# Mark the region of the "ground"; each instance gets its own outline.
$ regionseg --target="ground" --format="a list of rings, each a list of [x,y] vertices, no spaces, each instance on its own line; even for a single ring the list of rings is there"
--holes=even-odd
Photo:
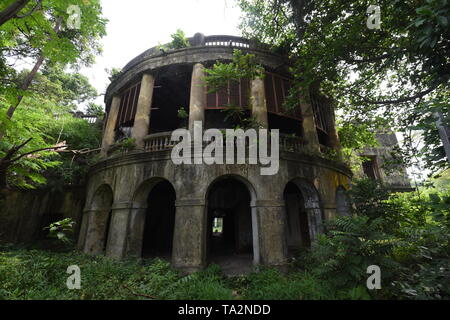
[[[218,265],[210,265],[206,270],[185,276],[172,269],[166,261],[158,259],[130,260],[118,262],[102,256],[91,256],[79,253],[69,248],[60,247],[52,250],[6,245],[0,245],[0,299],[61,299],[65,300],[80,299],[99,299],[103,300],[130,299],[191,299],[195,300],[210,299],[214,300],[247,299],[335,299],[325,283],[304,272],[299,271],[282,274],[274,269],[266,269],[244,276],[226,277]],[[69,265],[79,265],[81,272],[81,290],[69,290],[66,285],[67,279],[70,275],[66,272]]]

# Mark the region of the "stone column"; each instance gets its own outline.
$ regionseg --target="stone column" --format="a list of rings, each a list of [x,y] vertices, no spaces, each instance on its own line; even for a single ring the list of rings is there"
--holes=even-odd
[[[88,213],[88,224],[85,241],[84,248],[84,252],[90,254],[99,254],[103,253],[105,242],[108,239],[105,239],[106,232],[109,213],[110,209],[100,209],[96,210],[90,210]]]
[[[285,220],[284,205],[283,201],[273,200],[257,200],[256,205],[257,211],[259,243],[259,251],[262,264],[274,266],[285,266],[287,255],[286,241],[284,232],[285,228]]]
[[[130,257],[141,257],[142,251],[143,239],[145,223],[147,208],[142,207],[138,208],[132,208],[130,212],[130,219],[128,229],[127,251],[126,255]]]
[[[102,158],[107,156],[107,152],[110,146],[114,143],[115,137],[115,128],[118,116],[121,99],[119,96],[114,96],[112,100],[110,110],[107,118],[102,141],[101,154]]]
[[[82,217],[80,230],[79,232],[77,245],[77,249],[81,251],[84,249],[86,238],[87,231],[88,227],[89,217],[89,210],[84,210],[83,213]]]
[[[203,79],[205,76],[204,67],[201,63],[196,63],[193,68],[191,83],[190,99],[189,112],[189,130],[193,131],[194,127],[194,121],[202,121],[204,126],[204,116],[206,104],[206,87]]]
[[[110,230],[108,235],[106,253],[107,256],[116,259],[120,260],[125,256],[126,248],[126,242],[127,238],[129,217],[130,213],[131,205],[130,203],[114,203],[112,207],[111,219],[110,226]]]
[[[317,132],[315,124],[314,115],[313,109],[311,104],[302,102],[300,105],[301,107],[301,111],[303,119],[303,129],[304,137],[307,142],[307,149],[314,152],[320,152],[319,140],[318,139]]]
[[[200,270],[206,266],[206,227],[207,223],[206,218],[205,202],[204,199],[184,199],[176,201],[176,210],[174,234],[173,244],[172,263],[174,267],[188,273]]]
[[[252,114],[256,119],[262,128],[268,128],[268,123],[267,106],[266,102],[265,91],[264,80],[260,78],[255,78],[257,79],[251,80],[251,95],[250,97]]]
[[[132,130],[132,136],[136,141],[137,148],[141,148],[145,145],[143,139],[148,135],[149,131],[150,117],[155,78],[151,74],[145,73],[142,78],[141,82],[140,91],[134,123]]]

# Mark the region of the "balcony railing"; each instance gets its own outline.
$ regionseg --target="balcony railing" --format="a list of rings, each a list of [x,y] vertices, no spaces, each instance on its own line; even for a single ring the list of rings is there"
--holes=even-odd
[[[172,149],[175,144],[176,146],[177,142],[175,141],[171,141],[171,136],[172,132],[170,130],[169,132],[165,132],[148,135],[148,136],[144,138],[144,150],[148,152],[151,152],[168,150]]]
[[[250,41],[247,39],[239,37],[231,36],[220,35],[217,35],[213,36],[209,36],[205,37],[205,41],[204,45],[207,46],[227,46],[231,47],[250,48]]]
[[[148,152],[152,152],[167,151],[172,149],[179,142],[175,141],[171,141],[171,136],[172,132],[171,131],[167,132],[158,133],[154,134],[151,134],[144,138],[144,148],[140,151]],[[302,153],[305,151],[306,142],[303,138],[295,136],[284,134],[279,134],[279,150],[287,152]],[[139,151],[132,148],[131,149],[127,149],[120,146],[120,143],[116,143],[108,150],[108,154],[110,155],[117,152],[126,153],[130,151]],[[209,142],[202,141],[203,148],[207,146]],[[225,153],[226,144],[225,146],[226,139],[224,139],[224,151]],[[270,143],[270,138],[267,142]],[[247,144],[245,148],[248,148]]]
[[[165,132],[148,135],[144,140],[144,150],[148,152],[152,152],[170,150],[179,142],[171,141],[171,136],[172,132],[168,131],[170,132]],[[292,152],[299,153],[303,152],[305,148],[306,142],[303,138],[295,136],[283,134],[280,134],[279,139],[279,143],[280,151],[287,151]],[[207,146],[208,142],[203,142],[203,146]]]

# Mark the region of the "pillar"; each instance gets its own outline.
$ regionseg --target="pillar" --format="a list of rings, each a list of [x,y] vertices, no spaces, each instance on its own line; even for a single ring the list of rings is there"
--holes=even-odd
[[[255,79],[251,80],[251,95],[250,97],[252,114],[258,122],[261,128],[268,128],[268,122],[267,107],[265,95],[265,90],[264,81],[260,77]]]
[[[205,76],[204,67],[201,63],[196,63],[193,68],[191,83],[190,99],[189,112],[189,130],[193,131],[194,127],[194,121],[202,121],[204,124],[204,116],[206,104],[206,87],[203,79]]]
[[[286,241],[284,232],[285,228],[285,218],[284,205],[283,201],[273,200],[256,200],[257,216],[258,221],[257,221],[259,240],[259,252],[262,264],[273,266],[284,266],[286,263],[287,254]]]
[[[142,77],[139,96],[137,106],[134,123],[132,130],[132,138],[134,138],[138,148],[144,148],[144,143],[143,139],[149,134],[150,117],[155,78],[151,74],[145,73]]]
[[[121,259],[125,256],[126,248],[126,243],[128,231],[128,227],[129,215],[131,207],[130,203],[114,203],[112,207],[110,229],[108,236],[107,242],[106,255],[115,259]]]
[[[86,237],[88,226],[89,214],[89,210],[84,210],[82,216],[81,222],[81,226],[79,232],[78,238],[77,247],[78,250],[82,251],[85,246]]]
[[[172,258],[172,263],[174,267],[188,273],[200,270],[206,266],[206,227],[207,223],[205,205],[204,199],[185,199],[176,201],[176,210]]]
[[[145,223],[147,208],[143,207],[136,208],[131,208],[130,214],[130,218],[128,227],[128,231],[127,250],[126,255],[130,257],[141,257],[142,252],[143,238],[144,233]]]
[[[88,215],[88,224],[87,228],[85,241],[84,246],[84,252],[90,254],[99,254],[103,253],[105,242],[108,239],[105,239],[109,213],[109,209],[97,209],[95,210],[91,210],[87,213]]]
[[[300,105],[301,107],[301,111],[303,119],[303,129],[304,137],[307,142],[307,149],[313,152],[320,152],[320,148],[316,128],[313,109],[311,104],[302,102]]]
[[[120,104],[121,98],[118,96],[114,96],[112,99],[110,110],[107,117],[106,124],[103,135],[101,151],[101,157],[107,157],[107,152],[110,146],[114,143],[115,139],[115,130]]]

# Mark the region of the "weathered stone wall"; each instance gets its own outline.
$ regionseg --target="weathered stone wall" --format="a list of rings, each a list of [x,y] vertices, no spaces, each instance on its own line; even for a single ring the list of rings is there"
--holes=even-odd
[[[408,175],[405,168],[402,165],[387,163],[393,160],[391,153],[399,144],[394,132],[387,131],[385,132],[378,132],[376,136],[379,146],[365,149],[362,154],[365,156],[376,156],[381,180],[393,190],[406,191],[412,190]],[[361,167],[361,171],[356,175],[361,176],[364,174]]]
[[[176,214],[172,261],[175,266],[189,271],[198,269],[206,265],[206,205],[209,187],[216,181],[226,176],[236,178],[246,185],[251,195],[251,201],[255,262],[271,265],[282,265],[285,261],[287,254],[285,231],[286,218],[283,194],[285,186],[291,181],[297,184],[304,195],[310,223],[311,240],[315,239],[318,233],[323,232],[323,220],[333,218],[336,213],[336,191],[339,186],[348,188],[350,174],[346,168],[334,162],[318,157],[283,151],[280,156],[280,169],[277,175],[269,176],[260,175],[260,165],[174,165],[170,157],[170,152],[161,152],[136,152],[109,158],[101,162],[92,168],[87,189],[87,197],[82,229],[79,240],[79,248],[88,253],[93,253],[89,249],[104,246],[95,243],[99,241],[107,241],[106,254],[111,257],[138,256],[142,239],[142,215],[145,211],[148,194],[156,183],[164,179],[171,183],[176,193]],[[112,216],[108,239],[101,238],[105,232],[103,227],[99,229],[92,225],[92,221],[108,208],[95,209],[97,190],[105,188],[112,191],[110,208]]]
[[[71,218],[76,222],[75,229],[75,238],[77,237],[81,222],[82,210],[84,206],[85,198],[85,187],[71,187],[58,192],[53,192],[46,190],[33,190],[25,191],[13,190],[8,193],[5,200],[1,203],[0,212],[0,240],[4,242],[19,243],[29,243],[38,239],[43,236],[42,228],[50,223],[63,218]]]

